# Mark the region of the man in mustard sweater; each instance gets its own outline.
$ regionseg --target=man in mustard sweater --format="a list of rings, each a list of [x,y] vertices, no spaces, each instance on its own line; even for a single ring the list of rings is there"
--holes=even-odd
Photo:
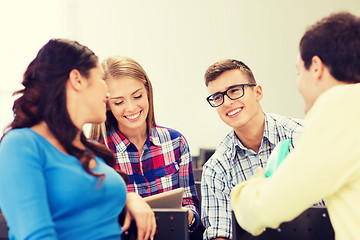
[[[263,169],[259,168],[254,176],[249,180],[234,187],[231,193],[231,205],[240,226],[255,236],[261,234],[266,227],[277,228],[282,222],[292,220],[319,200],[325,198],[331,222],[335,231],[336,239],[359,239],[360,233],[360,148],[358,143],[360,132],[360,18],[347,12],[341,12],[324,18],[310,27],[305,33],[300,41],[299,56],[297,65],[298,73],[298,88],[305,101],[306,125],[295,149],[290,153],[271,177],[265,179]]]

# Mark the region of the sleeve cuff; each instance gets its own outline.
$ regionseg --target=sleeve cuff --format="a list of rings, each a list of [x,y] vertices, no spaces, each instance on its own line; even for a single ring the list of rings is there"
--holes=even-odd
[[[192,210],[194,209],[189,208],[194,214],[195,221],[194,224],[193,223],[190,227],[189,225],[189,231],[192,232],[195,230],[199,223],[199,216],[197,212],[198,211]]]

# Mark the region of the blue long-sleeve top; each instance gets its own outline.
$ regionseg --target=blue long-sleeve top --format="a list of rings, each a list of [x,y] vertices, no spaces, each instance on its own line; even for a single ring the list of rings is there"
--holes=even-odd
[[[106,176],[103,182],[99,183],[100,179],[85,172],[78,159],[73,156],[62,153],[43,137],[29,128],[11,130],[7,133],[0,144],[0,207],[6,219],[9,229],[9,239],[119,239],[122,232],[121,227],[118,222],[118,216],[123,208],[126,200],[126,186],[121,176],[110,167],[100,158],[96,157],[97,166],[93,171],[97,173],[104,173]]]

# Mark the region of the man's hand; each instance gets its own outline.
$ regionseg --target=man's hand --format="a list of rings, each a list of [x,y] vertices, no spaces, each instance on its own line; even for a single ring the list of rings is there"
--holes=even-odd
[[[255,174],[248,179],[251,180],[249,179],[259,178],[265,178],[265,170],[261,167],[257,167],[255,171]]]

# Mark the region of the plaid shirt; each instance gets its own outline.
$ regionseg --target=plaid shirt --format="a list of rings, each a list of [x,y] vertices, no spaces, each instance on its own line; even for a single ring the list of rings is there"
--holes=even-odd
[[[255,169],[259,166],[266,167],[267,160],[277,143],[284,139],[291,139],[290,150],[294,149],[294,141],[296,141],[303,129],[303,121],[298,120],[274,114],[265,114],[265,124],[262,142],[258,153],[250,149],[244,147],[233,131],[227,135],[211,158],[204,164],[203,169],[201,185],[202,202],[201,217],[203,225],[206,229],[204,233],[204,239],[210,239],[220,237],[232,239],[232,226],[230,198],[231,189],[242,181],[246,180],[255,173]]]
[[[135,192],[144,197],[149,196],[181,187],[184,188],[183,206],[191,209],[194,213],[196,220],[195,227],[199,221],[199,217],[198,213],[199,207],[199,200],[197,196],[193,174],[191,158],[187,142],[183,135],[177,131],[159,126],[154,126],[151,130],[144,145],[142,154],[139,153],[135,145],[128,140],[117,128],[112,127],[107,135],[107,139],[110,150],[115,154],[117,161],[116,168],[121,170],[128,174],[129,178],[129,183],[127,186],[127,192]]]

